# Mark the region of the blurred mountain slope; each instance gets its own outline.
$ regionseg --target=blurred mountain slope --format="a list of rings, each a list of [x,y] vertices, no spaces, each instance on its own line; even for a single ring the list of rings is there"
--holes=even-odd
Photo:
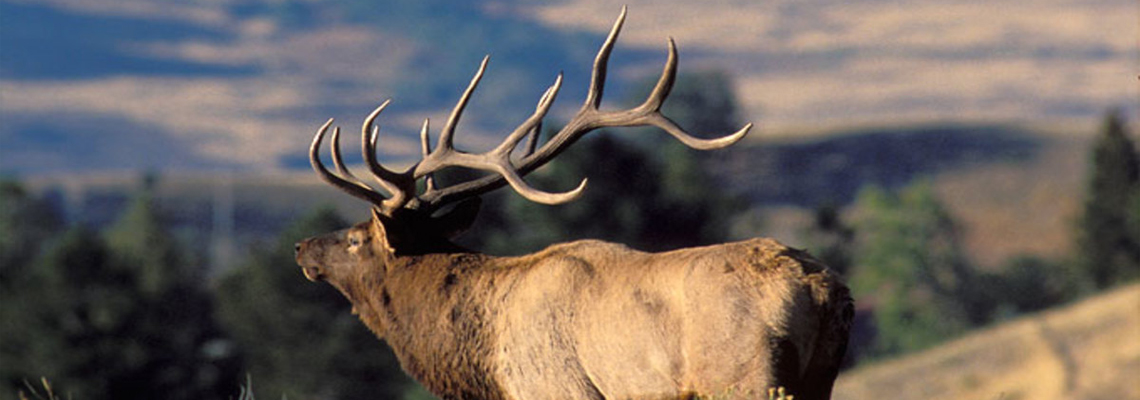
[[[1133,284],[1092,297],[1071,305],[1050,310],[977,331],[955,341],[915,354],[849,371],[840,375],[834,393],[836,400],[878,399],[971,400],[1015,399],[1056,400],[1075,398],[1090,399],[1140,399],[1140,385],[1136,384],[1135,377],[1140,375],[1140,285]]]

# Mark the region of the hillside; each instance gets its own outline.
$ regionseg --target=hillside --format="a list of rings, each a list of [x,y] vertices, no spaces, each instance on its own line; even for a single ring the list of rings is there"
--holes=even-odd
[[[887,399],[902,400],[987,400],[1140,399],[1140,315],[1140,284],[1133,284],[1068,306],[1028,316],[972,333],[960,339],[920,353],[856,369],[840,375],[834,395],[835,400]]]
[[[896,188],[917,179],[930,179],[963,229],[963,239],[970,257],[986,268],[997,266],[1011,257],[1026,254],[1052,258],[1067,255],[1071,230],[1083,188],[1089,135],[1056,135],[1030,127],[957,124],[883,127],[805,136],[798,140],[756,140],[743,142],[711,158],[714,175],[730,190],[762,213],[762,230],[747,234],[775,237],[791,245],[800,245],[798,235],[809,224],[810,210],[821,205],[849,206],[859,189],[870,184]],[[210,232],[217,215],[211,203],[233,196],[236,234],[241,244],[271,234],[318,204],[337,204],[354,218],[364,216],[364,206],[324,185],[307,169],[288,173],[215,173],[177,172],[164,175],[158,191],[166,208],[173,211],[175,222],[188,231]],[[76,220],[98,225],[107,223],[126,201],[128,192],[139,181],[139,172],[65,174],[42,174],[27,181],[37,191],[53,192]],[[298,163],[308,163],[301,151],[294,151]],[[591,175],[617,173],[612,171],[590,171]]]
[[[908,184],[916,179],[964,169],[991,166],[995,164],[1024,164],[1040,157],[1042,149],[1049,146],[1048,139],[1037,132],[1014,126],[949,124],[930,124],[833,131],[824,137],[807,137],[797,140],[773,141],[754,140],[724,152],[715,164],[718,174],[729,180],[731,188],[741,188],[743,194],[757,204],[782,205],[813,207],[826,204],[845,205],[853,201],[859,190],[869,184],[892,188]]]
[[[928,179],[961,227],[968,256],[984,267],[994,267],[1019,254],[1056,258],[1068,254],[1072,229],[1084,189],[1089,143],[1097,126],[1057,130],[1015,125],[924,124],[843,130],[787,137],[782,140],[756,140],[743,143],[713,160],[714,173],[731,189],[757,207],[765,222],[762,234],[777,237],[797,246],[798,235],[810,222],[810,210],[822,206],[848,206],[866,184],[895,189],[918,179]]]

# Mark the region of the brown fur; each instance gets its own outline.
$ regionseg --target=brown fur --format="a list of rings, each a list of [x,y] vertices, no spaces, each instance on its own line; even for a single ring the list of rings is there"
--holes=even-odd
[[[297,260],[311,280],[327,280],[350,300],[363,322],[393,348],[406,371],[443,399],[641,399],[705,397],[726,398],[762,398],[769,387],[783,386],[799,400],[828,399],[845,349],[852,315],[852,301],[845,286],[824,266],[806,254],[766,238],[660,253],[639,252],[621,245],[596,241],[580,241],[555,245],[537,253],[518,257],[496,257],[465,251],[423,228],[424,221],[411,216],[387,217],[376,213],[372,219],[345,230],[299,242]]]

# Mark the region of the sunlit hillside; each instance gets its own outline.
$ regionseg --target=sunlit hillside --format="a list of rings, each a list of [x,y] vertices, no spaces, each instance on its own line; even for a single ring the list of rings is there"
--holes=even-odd
[[[1032,315],[975,332],[957,340],[920,353],[856,369],[840,375],[833,398],[837,400],[886,399],[910,400],[1051,400],[1074,399],[1140,399],[1140,387],[1135,379],[1140,373],[1140,285],[1133,284],[1065,307]]]
[[[761,225],[743,234],[773,237],[794,246],[811,246],[799,237],[810,223],[811,209],[823,205],[848,205],[865,185],[898,187],[919,179],[929,179],[960,224],[967,255],[982,268],[994,268],[1021,254],[1056,259],[1071,252],[1073,226],[1083,194],[1088,160],[1089,138],[1097,127],[1087,126],[1088,137],[1051,134],[1045,130],[1011,126],[979,125],[930,125],[888,127],[805,136],[795,141],[755,141],[743,143],[719,156],[713,170],[725,189],[742,197],[760,213]],[[351,219],[366,217],[364,204],[323,184],[308,169],[282,174],[234,173],[169,173],[160,179],[159,193],[179,220],[207,230],[218,216],[211,213],[217,201],[233,201],[240,216],[238,238],[250,238],[277,230],[319,204],[336,204]],[[116,209],[91,209],[91,204],[123,205],[141,176],[139,172],[46,174],[26,181],[36,192],[55,192],[77,220],[98,224],[109,222]],[[597,170],[587,174],[594,177],[618,172]]]
[[[1011,125],[955,125],[951,124],[884,127],[835,131],[822,135],[804,135],[796,140],[779,141],[765,140],[750,142],[725,153],[716,165],[718,174],[727,183],[726,188],[742,193],[759,208],[765,222],[761,234],[780,238],[792,244],[811,247],[809,243],[799,242],[800,233],[810,224],[811,210],[822,205],[843,206],[851,203],[860,190],[871,184],[893,189],[921,179],[929,180],[960,226],[968,256],[983,268],[997,267],[1012,257],[1027,255],[1055,258],[1066,256],[1071,250],[1073,228],[1085,188],[1091,139],[1098,128],[1093,124],[1059,134],[1048,129]]]

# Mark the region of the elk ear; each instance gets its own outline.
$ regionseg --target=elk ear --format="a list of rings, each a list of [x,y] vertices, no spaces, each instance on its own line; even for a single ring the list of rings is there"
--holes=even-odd
[[[388,230],[387,225],[391,223],[392,220],[381,212],[379,208],[375,207],[371,208],[372,220],[372,230],[373,235],[372,239],[378,241],[389,254],[394,254],[395,251],[389,239]]]
[[[450,239],[458,236],[468,230],[474,222],[479,210],[481,206],[481,198],[477,197],[473,197],[464,200],[442,215],[435,218],[436,231],[440,233],[443,237]]]

